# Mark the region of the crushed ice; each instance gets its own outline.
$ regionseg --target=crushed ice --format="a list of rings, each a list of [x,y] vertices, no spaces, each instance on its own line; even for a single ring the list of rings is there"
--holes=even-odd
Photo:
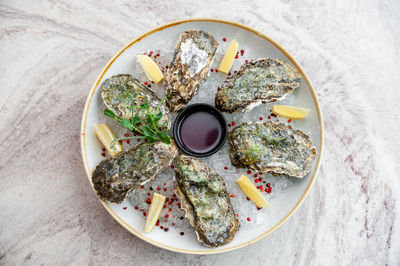
[[[269,174],[260,174],[252,170],[251,174],[247,174],[248,169],[235,169],[231,164],[228,153],[228,143],[217,153],[208,158],[200,159],[205,163],[217,171],[225,179],[228,192],[234,195],[231,199],[232,205],[237,213],[242,227],[253,226],[262,226],[268,221],[268,209],[275,207],[273,205],[265,209],[258,209],[251,201],[247,200],[245,195],[240,189],[234,181],[238,177],[242,174],[247,175],[254,183],[254,175],[257,174],[257,178],[262,178],[262,181],[255,184],[257,186],[262,185],[264,188],[268,182],[272,188],[272,193],[262,192],[268,200],[279,197],[280,194],[285,193],[286,188],[292,184],[295,180],[282,176],[273,176]],[[174,189],[174,170],[169,167],[156,176],[154,180],[149,182],[142,188],[134,192],[129,196],[128,200],[133,209],[144,219],[146,218],[142,213],[148,211],[149,206],[146,202],[147,198],[152,198],[154,191],[164,195],[168,198],[161,214],[159,221],[159,226],[173,228],[179,232],[192,230],[188,221],[185,217],[185,211],[179,208],[180,201],[176,199]],[[217,91],[219,85],[226,81],[227,75],[215,72],[226,48],[227,44],[220,42],[220,46],[217,51],[216,55],[210,69],[214,70],[213,72],[209,71],[208,79],[200,86],[199,93],[193,97],[189,104],[201,102],[214,105],[214,97]],[[235,125],[239,125],[243,122],[248,121],[270,120],[275,122],[288,123],[286,119],[279,118],[271,116],[270,109],[273,103],[259,105],[248,113],[224,114],[226,119],[229,124],[234,121]],[[160,54],[155,60],[164,71],[172,60],[175,43],[167,41],[159,46],[164,48],[160,50],[153,50],[153,55]],[[162,85],[151,83],[147,80],[139,64],[133,60],[133,75],[141,81],[150,83],[152,88],[161,98],[164,93]],[[231,73],[239,69],[246,59],[253,59],[246,56],[248,50],[244,55],[235,60],[231,69]],[[279,103],[291,105],[295,104],[295,96],[292,93]],[[119,127],[112,127],[117,129],[117,135],[121,136],[127,132]],[[128,149],[133,142],[140,143],[133,139],[129,145],[124,142],[124,150]],[[148,54],[150,50],[141,52]],[[173,121],[176,115],[171,115]],[[250,216],[250,222],[246,219]]]

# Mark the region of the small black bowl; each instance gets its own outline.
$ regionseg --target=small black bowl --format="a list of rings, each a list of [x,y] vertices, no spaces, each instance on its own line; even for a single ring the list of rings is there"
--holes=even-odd
[[[173,133],[175,141],[180,150],[185,153],[191,156],[198,157],[206,157],[211,155],[215,153],[220,150],[223,146],[226,140],[228,131],[226,120],[221,112],[213,106],[208,104],[202,103],[196,103],[198,104],[193,104],[186,107],[180,111],[175,120],[173,126]],[[206,112],[214,116],[218,121],[221,127],[221,136],[216,146],[210,150],[203,153],[197,152],[192,150],[184,144],[181,135],[181,127],[184,120],[189,116],[198,112]]]

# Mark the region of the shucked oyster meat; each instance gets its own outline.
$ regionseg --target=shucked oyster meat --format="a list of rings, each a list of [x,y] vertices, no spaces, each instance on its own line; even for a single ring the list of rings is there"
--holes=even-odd
[[[177,154],[177,148],[175,143],[170,144],[166,144],[162,142],[156,142],[154,143],[145,143],[139,144],[115,158],[109,158],[99,163],[92,176],[92,182],[97,193],[100,198],[115,203],[121,203],[126,197],[129,191],[136,189],[141,185],[154,178],[157,173],[170,164]]]
[[[291,126],[283,124],[278,124],[269,121],[265,122],[246,122],[239,126],[229,131],[228,135],[229,147],[229,153],[233,166],[241,168],[250,168],[260,172],[268,172],[301,178],[305,176],[310,170],[316,154],[316,149],[313,145],[310,137],[300,130],[294,130]]]
[[[150,111],[154,113],[160,101],[156,94],[138,81],[137,79],[128,74],[118,74],[106,79],[102,84],[100,93],[104,103],[107,108],[114,112],[114,113],[119,119],[132,117],[132,112],[131,110],[132,100],[134,105],[139,105],[146,103],[149,105]],[[167,130],[170,126],[170,120],[168,116],[168,110],[164,102],[160,106],[159,111],[163,114],[158,123],[161,130]],[[134,116],[139,116],[143,122],[146,115],[146,110],[133,108]],[[137,125],[140,127],[141,123]]]
[[[181,200],[182,208],[186,209],[186,214],[192,226],[194,226],[200,242],[209,247],[217,247],[231,242],[240,226],[239,222],[231,204],[228,192],[226,190],[224,179],[208,166],[195,158],[183,155],[179,155],[177,160],[176,169],[175,191]]]
[[[175,52],[173,60],[166,73],[165,82],[167,100],[167,104],[172,112],[176,112],[185,106],[198,91],[200,84],[206,79],[208,71],[218,46],[218,43],[210,33],[198,30],[191,30],[183,32],[180,36]]]
[[[281,100],[299,86],[301,77],[298,71],[287,63],[277,59],[268,58],[266,59],[254,59],[242,65],[238,72],[233,74],[230,78],[219,87],[215,99],[215,104],[217,108],[224,112],[232,113],[239,112],[245,112],[249,111],[256,106],[263,103]]]

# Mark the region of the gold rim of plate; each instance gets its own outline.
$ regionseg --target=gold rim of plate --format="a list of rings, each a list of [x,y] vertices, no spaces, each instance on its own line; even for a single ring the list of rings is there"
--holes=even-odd
[[[85,131],[88,112],[91,100],[98,85],[106,72],[119,56],[127,49],[150,35],[168,28],[185,23],[196,22],[211,22],[231,25],[248,31],[262,38],[272,44],[288,58],[298,70],[307,84],[313,99],[317,111],[320,135],[320,148],[314,171],[306,189],[303,194],[295,205],[286,216],[270,229],[251,240],[241,244],[227,248],[204,250],[198,250],[182,249],[163,244],[148,237],[137,231],[126,223],[123,219],[114,212],[109,204],[97,197],[104,207],[119,224],[136,236],[145,241],[158,247],[177,252],[191,254],[215,254],[235,250],[249,245],[267,236],[276,230],[293,215],[303,202],[310,189],[314,183],[320,167],[324,141],[324,128],[322,115],[316,93],[309,79],[303,70],[294,58],[281,46],[276,42],[264,34],[240,23],[226,20],[211,18],[188,18],[167,23],[152,29],[132,41],[115,54],[110,61],[106,65],[97,78],[87,98],[83,112],[81,126],[80,138],[81,144],[81,153],[86,173],[93,190],[95,192],[91,179],[91,172],[88,164],[85,140],[86,136]]]

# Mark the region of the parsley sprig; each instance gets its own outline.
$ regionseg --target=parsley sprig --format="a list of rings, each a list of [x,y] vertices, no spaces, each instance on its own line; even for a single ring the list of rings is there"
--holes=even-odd
[[[124,118],[120,119],[109,109],[105,109],[104,112],[105,115],[119,122],[121,126],[126,128],[132,131],[139,133],[141,136],[126,137],[114,139],[114,143],[116,141],[131,139],[138,139],[142,138],[146,140],[151,143],[156,141],[160,141],[170,145],[171,141],[170,136],[167,135],[165,131],[160,130],[158,122],[162,117],[162,112],[159,111],[160,105],[164,101],[165,97],[160,101],[154,113],[151,112],[148,103],[144,103],[140,105],[134,105],[133,96],[132,94],[130,99],[132,99],[130,108],[132,114],[131,118]],[[135,109],[143,109],[147,112],[144,121],[139,116],[135,116],[133,110]],[[140,126],[139,124],[143,124]]]

